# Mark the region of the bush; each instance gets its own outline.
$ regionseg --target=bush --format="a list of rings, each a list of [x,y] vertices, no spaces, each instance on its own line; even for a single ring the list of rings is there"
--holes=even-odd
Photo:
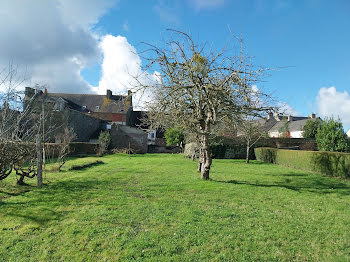
[[[322,121],[318,118],[314,118],[316,119],[308,119],[306,122],[306,123],[303,128],[303,137],[306,138],[315,138],[316,135],[318,131],[321,127]]]
[[[255,155],[257,160],[262,161],[266,163],[271,163],[275,164],[276,163],[276,159],[277,151],[279,149],[273,148],[255,148],[254,151],[255,151]]]
[[[176,145],[180,147],[182,149],[184,144],[185,138],[185,137],[183,129],[179,128],[170,128],[166,130],[164,135],[166,139],[166,144],[167,146]]]
[[[316,140],[318,147],[320,151],[343,152],[349,152],[349,142],[346,134],[343,129],[343,126],[340,120],[335,120],[332,118],[324,120],[321,127],[318,131],[316,135]]]
[[[98,139],[99,143],[99,153],[100,155],[104,155],[106,152],[111,142],[111,137],[108,131],[104,131],[106,132],[101,132]]]
[[[256,159],[268,163],[272,163],[303,170],[307,171],[316,172],[330,176],[336,177],[340,177],[350,179],[350,154],[346,153],[332,152],[304,151],[294,150],[290,150],[271,148],[256,148],[255,151]]]

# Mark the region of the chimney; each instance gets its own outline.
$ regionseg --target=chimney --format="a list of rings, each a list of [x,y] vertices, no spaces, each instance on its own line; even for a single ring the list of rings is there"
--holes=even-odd
[[[108,89],[107,88],[107,92],[106,95],[107,99],[111,99],[112,97],[112,91]]]
[[[274,113],[270,112],[268,114],[267,120],[269,120],[273,118],[273,114]]]
[[[25,97],[29,97],[32,98],[35,94],[35,89],[34,89],[30,87],[25,87]]]
[[[314,119],[316,118],[316,114],[312,113],[309,115],[309,118]]]
[[[132,107],[132,91],[130,90],[128,90],[127,103],[128,101],[128,107]]]
[[[278,112],[275,112],[274,116],[277,121],[280,121],[279,114]]]
[[[293,116],[289,115],[288,116],[288,121],[287,119],[288,122],[293,121]]]

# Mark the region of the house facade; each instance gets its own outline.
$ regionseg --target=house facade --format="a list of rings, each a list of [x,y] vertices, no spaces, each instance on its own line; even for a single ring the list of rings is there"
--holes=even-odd
[[[134,127],[133,120],[132,94],[129,90],[128,95],[113,95],[111,90],[107,90],[106,95],[84,94],[50,93],[49,92],[35,89],[30,87],[26,87],[25,92],[24,107],[28,106],[29,101],[34,107],[34,112],[41,112],[44,104],[45,111],[50,112],[51,125],[57,126],[56,133],[61,132],[60,127],[65,126],[71,127],[76,135],[75,141],[82,142],[96,142],[101,131],[108,130],[111,135],[112,142],[112,146],[133,146],[137,152],[143,153],[147,152],[147,133]],[[130,126],[127,128],[118,128],[118,126]],[[55,135],[54,133],[51,138],[51,143],[54,138]]]
[[[289,138],[303,138],[303,128],[308,120],[312,120],[313,121],[317,119],[316,115],[312,113],[307,117],[293,116],[289,115],[285,116],[284,115],[276,114],[274,115],[270,114],[268,118],[273,118],[275,122],[273,126],[268,130],[268,136],[272,138],[286,137]]]

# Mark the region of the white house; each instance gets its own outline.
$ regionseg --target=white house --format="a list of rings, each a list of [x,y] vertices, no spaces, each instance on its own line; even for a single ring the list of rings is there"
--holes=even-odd
[[[349,129],[346,134],[347,134],[347,135],[350,139],[350,129]]]
[[[303,138],[303,128],[309,119],[313,120],[317,119],[315,114],[310,114],[309,117],[302,117],[287,115],[289,116],[284,116],[276,114],[275,114],[274,118],[277,122],[269,129],[268,133],[269,137],[277,138],[282,136],[285,135],[290,138]],[[288,129],[288,130],[287,134],[282,134],[279,130],[283,129],[284,125],[287,125]]]

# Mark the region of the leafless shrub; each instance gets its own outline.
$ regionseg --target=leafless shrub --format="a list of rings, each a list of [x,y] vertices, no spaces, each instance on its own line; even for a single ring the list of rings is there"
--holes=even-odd
[[[59,173],[61,169],[66,162],[66,158],[67,156],[70,152],[70,144],[72,141],[72,140],[76,138],[76,134],[74,132],[72,128],[65,127],[63,131],[63,133],[60,133],[56,135],[56,142],[60,143],[59,144],[59,150],[57,160],[57,170]]]

